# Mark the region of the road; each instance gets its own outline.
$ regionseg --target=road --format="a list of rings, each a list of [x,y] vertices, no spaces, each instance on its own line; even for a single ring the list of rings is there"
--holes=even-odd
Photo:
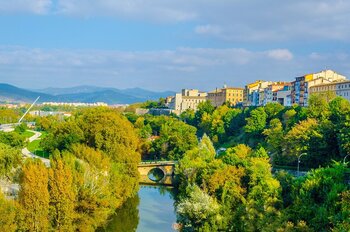
[[[35,158],[39,159],[44,163],[46,167],[50,167],[50,160],[45,158],[43,158],[34,154],[27,149],[29,148],[23,148],[22,151],[23,156],[26,158]],[[34,133],[34,135],[29,138],[28,139],[29,142],[34,142],[32,141],[38,140],[40,139],[41,133],[36,131],[31,130],[27,130]]]

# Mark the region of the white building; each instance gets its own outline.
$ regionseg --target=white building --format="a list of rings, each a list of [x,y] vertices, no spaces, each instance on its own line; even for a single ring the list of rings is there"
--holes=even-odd
[[[186,110],[188,109],[192,109],[196,111],[198,106],[201,102],[205,102],[207,99],[207,93],[205,92],[200,92],[199,90],[195,89],[183,89],[181,93],[176,93],[175,97],[170,100],[172,101],[168,104],[169,108],[173,109],[174,110],[176,114],[180,114]]]
[[[336,95],[339,96],[343,97],[349,101],[350,101],[350,81],[345,81],[343,82],[338,82],[336,85]]]

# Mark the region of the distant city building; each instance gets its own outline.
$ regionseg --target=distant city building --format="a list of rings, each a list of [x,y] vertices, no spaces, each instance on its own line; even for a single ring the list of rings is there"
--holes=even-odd
[[[152,109],[137,108],[135,111],[136,114],[138,115],[142,115],[149,114],[155,116],[163,115],[167,115],[167,116],[172,114],[176,114],[175,110],[167,108],[150,108]]]
[[[264,89],[264,96],[263,100],[260,99],[259,105],[266,105],[267,103],[271,103],[275,102],[279,103],[284,106],[290,106],[291,104],[291,83],[289,82],[274,82],[270,84]]]
[[[295,81],[292,82],[292,102],[301,106],[307,106],[308,104],[309,95],[310,91],[310,88],[317,85],[328,84],[334,82],[338,82],[346,80],[346,77],[335,72],[331,70],[327,70],[316,73],[304,75],[305,76],[297,77],[296,76]]]
[[[56,111],[43,111],[38,110],[34,111],[30,111],[29,114],[33,116],[45,117],[48,116],[52,115],[53,116],[59,116],[70,117],[71,115],[71,113]]]
[[[232,106],[236,105],[239,103],[243,102],[243,94],[244,88],[227,87],[226,84],[223,88],[214,90],[208,93],[207,98],[215,108],[216,107],[223,105],[224,103],[228,103]]]
[[[171,98],[169,98],[170,102],[167,104],[169,108],[174,110],[174,113],[179,114],[183,112],[188,109],[192,109],[196,111],[198,106],[201,102],[205,102],[207,99],[207,93],[205,92],[200,92],[199,90],[195,89],[183,89],[181,93],[176,93],[175,97]]]
[[[107,106],[109,105],[103,102],[90,103],[74,102],[43,102],[42,105],[60,106],[81,106],[90,107],[103,106]]]

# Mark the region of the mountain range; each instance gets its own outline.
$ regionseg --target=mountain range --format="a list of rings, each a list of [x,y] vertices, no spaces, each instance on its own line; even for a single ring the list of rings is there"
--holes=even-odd
[[[81,102],[85,103],[104,102],[111,105],[114,104],[130,104],[138,102],[143,102],[147,100],[157,100],[162,97],[172,96],[176,93],[171,91],[159,92],[150,91],[140,88],[121,89],[90,86],[79,86],[68,88],[55,88],[35,89],[29,90],[16,87],[8,84],[0,83],[0,102],[9,102],[13,103],[26,102],[33,102],[39,95],[40,97],[39,102]]]

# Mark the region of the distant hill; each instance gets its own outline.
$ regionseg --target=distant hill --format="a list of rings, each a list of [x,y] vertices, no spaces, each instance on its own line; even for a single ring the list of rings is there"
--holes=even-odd
[[[143,102],[147,100],[156,100],[162,97],[170,96],[175,94],[175,92],[168,91],[164,92],[155,92],[139,88],[124,89],[122,90],[113,88],[109,88],[90,86],[80,86],[68,88],[49,88],[37,90],[29,90],[23,89],[7,84],[0,84],[0,102],[30,102],[35,101],[36,97],[40,96],[39,102],[51,101],[62,102],[82,102],[86,103],[99,102],[104,102],[108,104],[129,104],[139,102]]]
[[[55,88],[51,87],[42,89],[33,89],[32,91],[48,94],[53,95],[58,95],[73,94],[86,93],[90,93],[102,91],[109,89],[109,88],[98,87],[85,85],[81,85],[83,86],[70,87],[66,88]]]
[[[7,84],[0,83],[0,102],[21,102],[19,103],[26,102],[33,102],[38,96],[42,97],[40,99],[41,103],[43,101],[51,101],[53,100],[53,96],[47,94],[39,93],[23,89]]]
[[[168,96],[175,95],[175,92],[170,91],[158,92],[151,91],[140,88],[119,89],[113,88],[100,87],[92,86],[88,86],[82,85],[84,86],[79,86],[67,88],[48,88],[35,90],[35,92],[39,92],[56,96],[61,95],[69,95],[74,96],[80,98],[78,94],[87,93],[97,93],[104,94],[108,95],[112,93],[125,95],[136,98],[146,100],[156,100],[160,98],[160,97],[164,97]]]

